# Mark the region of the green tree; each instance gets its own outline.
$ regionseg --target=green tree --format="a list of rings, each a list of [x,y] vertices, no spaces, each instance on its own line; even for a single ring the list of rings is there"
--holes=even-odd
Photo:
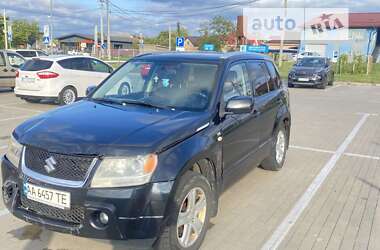
[[[161,31],[157,37],[154,40],[157,45],[159,45],[167,47],[169,46],[169,32],[167,31]],[[171,40],[172,50],[176,49],[175,48],[175,44],[177,35],[177,31],[172,31],[171,34]],[[187,37],[188,35],[188,31],[184,28],[180,28],[179,35],[181,37]]]
[[[222,41],[219,37],[219,36],[214,35],[208,36],[205,36],[205,35],[201,37],[199,45],[199,49],[202,50],[203,50],[204,44],[213,44],[215,46],[215,50],[218,51],[220,51],[222,47]]]
[[[230,34],[231,33],[236,32],[236,29],[234,24],[232,21],[225,18],[221,16],[216,16],[210,21],[209,26],[209,33],[212,35],[220,36],[224,37]]]
[[[18,46],[23,45],[30,44],[34,42],[40,38],[39,35],[39,26],[37,22],[29,22],[25,20],[16,20],[12,22],[13,39],[12,44],[12,45],[17,47]]]

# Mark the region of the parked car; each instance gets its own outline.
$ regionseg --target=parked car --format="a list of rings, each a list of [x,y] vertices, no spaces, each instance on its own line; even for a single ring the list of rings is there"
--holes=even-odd
[[[63,105],[70,104],[85,96],[87,88],[91,85],[97,85],[107,77],[113,70],[111,66],[96,58],[80,56],[48,56],[50,57],[36,58],[27,61],[19,70],[17,75],[15,92],[17,96],[29,102],[38,102],[43,99],[48,99],[56,101]]]
[[[14,52],[7,50],[0,50],[0,87],[4,87],[13,88],[15,87],[15,83],[16,73],[17,69],[25,62],[25,58]]]
[[[218,196],[244,169],[260,165],[264,169],[277,171],[283,167],[288,146],[291,123],[289,107],[289,95],[282,83],[276,67],[269,57],[253,53],[168,53],[163,54],[148,54],[136,57],[120,67],[96,89],[90,88],[88,98],[68,106],[34,117],[19,126],[13,131],[8,151],[2,161],[3,197],[5,205],[13,215],[28,222],[40,225],[48,229],[88,237],[121,240],[138,245],[152,245],[157,249],[199,249],[207,231],[210,218],[216,216],[218,209]],[[132,72],[134,76],[129,83],[131,91],[126,94],[123,90],[126,78]],[[140,80],[135,80],[136,68],[140,69]]]
[[[306,86],[313,86],[324,89],[328,85],[333,85],[334,79],[334,73],[332,65],[329,59],[324,57],[305,57],[297,62],[292,68],[289,73],[288,78],[288,87],[294,87],[295,85]]]
[[[24,58],[29,59],[36,57],[41,57],[48,56],[48,53],[45,52],[41,50],[25,49],[19,49],[17,50],[13,50],[17,53],[23,56]]]
[[[320,56],[320,54],[316,52],[301,52],[301,53],[293,55],[293,60],[296,61],[305,57],[315,57]]]

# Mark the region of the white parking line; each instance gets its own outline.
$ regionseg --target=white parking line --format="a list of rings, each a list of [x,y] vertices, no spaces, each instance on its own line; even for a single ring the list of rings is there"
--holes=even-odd
[[[2,119],[0,119],[0,122],[13,120],[17,120],[26,118],[30,118],[32,116],[29,115],[27,116],[20,116],[8,118]]]
[[[380,160],[380,157],[376,156],[365,155],[361,154],[350,153],[346,153],[343,155],[355,157],[366,158],[376,160]]]
[[[4,210],[0,210],[0,217],[6,215],[10,214],[8,213],[10,212],[6,209],[2,209]]]
[[[333,169],[338,161],[344,153],[347,148],[361,128],[366,121],[370,114],[363,114],[361,118],[350,133],[324,166],[295,205],[290,212],[281,223],[275,230],[270,238],[266,242],[261,249],[264,250],[273,249],[277,249],[289,231],[296,222],[304,210],[308,205],[329,174]]]
[[[288,147],[301,150],[312,151],[317,152],[328,153],[332,154],[336,152],[334,151],[320,149],[308,147],[299,146],[291,145]]]
[[[334,151],[332,151],[315,148],[299,146],[291,145],[288,147],[295,149],[304,150],[308,151],[317,152],[333,154],[336,152]],[[362,154],[350,153],[344,153],[345,156],[349,156],[354,157],[364,158],[376,160],[380,160],[380,157],[378,156],[366,155]]]

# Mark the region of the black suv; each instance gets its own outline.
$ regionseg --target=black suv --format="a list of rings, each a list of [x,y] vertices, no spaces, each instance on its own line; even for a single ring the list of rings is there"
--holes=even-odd
[[[298,60],[298,62],[293,66],[288,75],[288,87],[301,86],[310,86],[325,89],[327,85],[333,85],[334,79],[334,74],[333,67],[329,58],[323,57],[305,57]]]
[[[88,237],[123,240],[131,244],[153,246],[158,249],[196,249],[200,247],[206,233],[210,217],[216,216],[219,196],[231,178],[244,167],[261,165],[263,169],[278,170],[283,166],[288,145],[291,122],[288,94],[272,61],[265,56],[252,53],[169,53],[165,54],[148,54],[136,57],[124,64],[95,89],[90,89],[86,99],[68,106],[62,107],[32,118],[16,128],[13,132],[7,153],[2,159],[3,196],[4,202],[11,213],[21,219],[57,231]]]

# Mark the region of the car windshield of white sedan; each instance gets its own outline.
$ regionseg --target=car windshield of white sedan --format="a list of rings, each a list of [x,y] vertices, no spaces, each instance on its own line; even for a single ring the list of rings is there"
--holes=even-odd
[[[118,70],[93,94],[91,98],[98,101],[111,102],[126,105],[128,104],[149,106],[163,108],[170,108],[195,111],[200,111],[206,109],[210,101],[215,84],[218,68],[218,64],[204,63],[181,62],[153,61],[131,61]]]
[[[308,67],[321,67],[325,65],[325,59],[321,58],[302,58],[297,64],[297,66]]]

